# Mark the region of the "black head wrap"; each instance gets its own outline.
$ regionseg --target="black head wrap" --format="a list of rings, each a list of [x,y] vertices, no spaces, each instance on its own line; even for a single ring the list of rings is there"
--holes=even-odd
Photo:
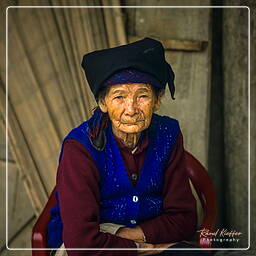
[[[146,38],[129,44],[107,49],[95,51],[84,55],[82,62],[82,66],[91,89],[96,99],[99,92],[104,86],[104,82],[114,74],[119,71],[132,68],[151,75],[156,78],[159,82],[152,85],[160,89],[164,89],[167,82],[173,99],[175,90],[174,81],[174,73],[169,63],[166,62],[164,53],[164,49],[161,42],[150,38]]]

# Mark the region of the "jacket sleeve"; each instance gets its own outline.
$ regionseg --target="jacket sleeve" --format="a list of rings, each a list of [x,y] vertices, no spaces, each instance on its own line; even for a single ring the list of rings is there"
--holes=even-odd
[[[60,208],[60,212],[63,224],[63,240],[66,248],[136,248],[136,244],[130,240],[118,237],[112,234],[100,232],[99,227],[100,222],[99,205],[100,201],[99,182],[99,174],[97,169],[90,154],[79,142],[72,140],[67,140],[64,145],[62,157],[58,168],[57,179],[57,186]],[[69,256],[91,255],[95,255],[99,256],[120,255],[120,251],[116,250],[67,250]],[[137,255],[137,250],[123,250],[121,255]]]
[[[144,222],[140,224],[145,236],[147,242],[152,243],[164,243],[181,241],[191,238],[196,231],[197,220],[196,203],[191,190],[188,177],[185,170],[185,164],[183,142],[183,140],[181,132],[178,136],[176,144],[171,154],[167,167],[165,171],[163,195],[163,213],[159,216],[153,219]]]

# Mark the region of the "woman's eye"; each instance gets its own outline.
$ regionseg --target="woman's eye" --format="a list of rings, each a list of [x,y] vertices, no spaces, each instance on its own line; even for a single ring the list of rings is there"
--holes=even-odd
[[[139,98],[148,98],[148,95],[140,95]]]
[[[125,97],[121,96],[118,96],[114,97],[114,99],[123,99]]]

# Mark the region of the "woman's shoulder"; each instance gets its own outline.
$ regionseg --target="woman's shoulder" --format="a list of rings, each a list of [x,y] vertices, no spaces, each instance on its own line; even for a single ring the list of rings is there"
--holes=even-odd
[[[67,138],[74,136],[81,135],[79,136],[83,135],[87,135],[88,133],[88,121],[85,121],[81,123],[69,131],[70,132],[66,135],[66,139]]]
[[[59,161],[60,161],[62,157],[63,151],[75,154],[81,153],[85,155],[88,155],[88,150],[86,146],[88,144],[88,140],[87,124],[87,120],[76,127],[74,128],[69,132],[67,134],[64,138],[62,142],[61,149],[59,157]]]
[[[88,137],[89,133],[88,126],[88,121],[84,121],[84,122],[80,124],[71,130],[65,137],[63,141],[63,145],[64,144],[68,141],[69,144],[74,144],[74,146],[81,144],[86,147],[89,142],[89,138]]]
[[[68,138],[63,142],[63,146],[66,150],[67,149],[74,151],[86,151],[85,147],[81,144],[78,140],[70,138]]]

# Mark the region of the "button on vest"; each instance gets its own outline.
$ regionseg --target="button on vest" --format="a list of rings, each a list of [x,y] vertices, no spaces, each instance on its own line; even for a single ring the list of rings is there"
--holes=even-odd
[[[138,197],[137,196],[133,196],[133,202],[138,202]]]
[[[137,223],[136,220],[132,219],[133,220],[130,220],[131,225],[132,224],[136,224]]]
[[[138,175],[136,173],[132,173],[131,178],[134,182],[135,181],[138,179]]]

